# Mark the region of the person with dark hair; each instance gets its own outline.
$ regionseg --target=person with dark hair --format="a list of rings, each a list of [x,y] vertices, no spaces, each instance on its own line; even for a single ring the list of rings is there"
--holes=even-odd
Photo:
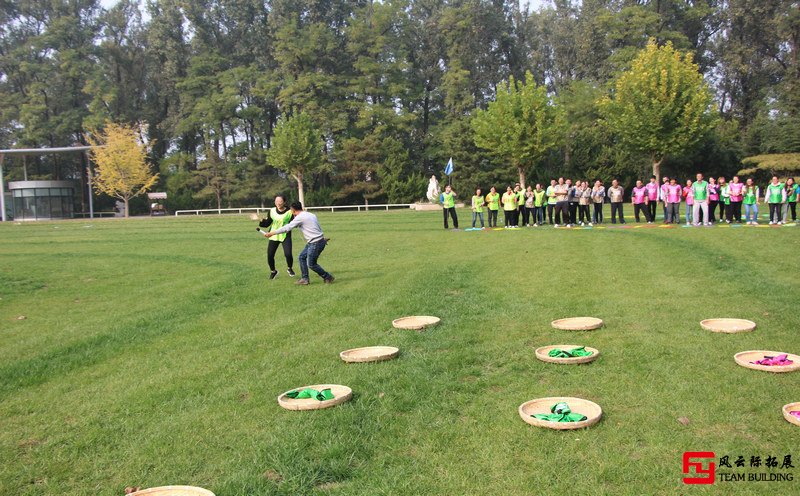
[[[485,196],[485,201],[487,205],[488,211],[488,223],[490,228],[497,227],[497,219],[500,201],[500,195],[493,185],[490,190],[490,193]]]
[[[564,177],[560,177],[554,189],[556,201],[555,213],[556,219],[556,223],[553,227],[559,227],[559,222],[563,222],[565,227],[570,227],[570,219],[568,195],[571,188],[571,180],[568,178],[565,184]]]
[[[592,189],[592,197],[594,205],[593,220],[590,226],[594,224],[599,224],[603,222],[603,207],[605,200],[606,192],[601,180],[596,180],[593,188]]]
[[[647,206],[649,213],[650,219],[650,223],[655,222],[656,218],[660,187],[658,185],[656,176],[652,175],[649,183],[646,184],[645,187],[647,191]]]
[[[744,183],[741,182],[739,176],[734,175],[730,184],[729,182],[730,201],[731,205],[732,217],[731,221],[742,222],[742,206]]]
[[[536,188],[533,193],[534,197],[534,217],[533,221],[535,226],[542,226],[545,222],[545,216],[544,211],[547,200],[545,190],[542,189],[542,185],[540,183],[536,183]]]
[[[623,209],[624,188],[620,186],[617,179],[612,179],[612,186],[608,190],[608,196],[610,200],[611,208],[611,218],[612,224],[617,224],[617,215],[621,224],[625,224]]]
[[[634,214],[636,223],[640,223],[640,212],[644,214],[644,219],[648,224],[652,223],[648,207],[648,199],[646,187],[643,185],[641,180],[637,180],[636,185],[632,190],[631,200],[634,210]]]
[[[799,189],[793,177],[788,177],[785,183],[786,197],[786,201],[782,217],[784,222],[789,222],[789,214],[792,218],[792,222],[796,222],[797,216],[796,209],[798,193]]]
[[[757,221],[758,217],[758,204],[760,195],[760,191],[759,187],[755,185],[752,178],[748,178],[745,185],[743,197],[743,202],[745,210],[745,220],[748,225],[755,225],[759,223]]]
[[[523,223],[526,227],[530,227],[530,220],[534,213],[534,203],[535,197],[532,186],[528,185],[524,195],[525,199],[522,225]],[[534,219],[534,225],[536,222],[535,217]]]
[[[283,250],[287,265],[287,271],[290,277],[294,277],[291,232],[283,234],[277,235],[268,240],[267,255],[267,261],[271,272],[269,279],[272,280],[278,275],[275,264],[275,255],[279,246],[283,245]],[[293,218],[292,212],[286,204],[286,199],[284,195],[277,195],[274,200],[275,207],[269,209],[267,216],[260,221],[259,226],[271,230],[276,230],[288,224]]]
[[[480,220],[482,230],[485,227],[484,222],[483,209],[486,204],[484,197],[480,188],[477,188],[475,194],[472,198],[472,229],[476,228],[476,222],[479,217]]]
[[[448,219],[448,214],[452,217],[454,228],[458,230],[458,222],[455,205],[455,199],[457,195],[452,189],[450,185],[447,185],[444,192],[441,193],[440,198],[441,204],[442,202],[444,221],[444,228],[449,230]]]
[[[327,244],[328,240],[324,237],[322,229],[315,215],[303,210],[301,202],[294,202],[290,206],[294,219],[281,228],[265,233],[268,238],[289,232],[295,228],[299,228],[307,242],[299,256],[301,279],[295,284],[304,285],[309,285],[309,268],[319,275],[327,284],[334,282],[334,276],[324,270],[318,263],[318,259]]]
[[[780,183],[777,176],[773,176],[771,181],[766,188],[764,195],[764,201],[768,204],[769,210],[769,225],[779,225],[783,224],[784,220],[782,217],[782,207],[787,198],[785,187],[784,183]]]
[[[515,184],[514,192],[517,197],[517,210],[514,216],[514,225],[517,227],[521,227],[525,210],[525,193],[524,189],[520,186],[520,182]]]
[[[557,201],[555,192],[556,180],[552,179],[549,186],[545,189],[545,194],[547,198],[547,210],[548,224],[553,225],[554,223],[553,214]],[[558,221],[555,222],[558,223]]]
[[[504,209],[504,228],[512,228],[516,227],[515,217],[517,210],[517,194],[513,191],[511,186],[508,186],[506,192],[502,197],[501,201]]]
[[[680,216],[679,212],[683,190],[682,186],[678,184],[676,178],[671,178],[667,187],[664,199],[667,206],[667,216],[665,221],[667,224],[671,223],[676,224],[680,224]]]
[[[720,205],[720,201],[720,192],[721,186],[717,184],[716,180],[713,176],[708,178],[709,208],[709,214],[710,222],[712,223],[716,222],[716,209],[719,204],[720,206],[720,216],[719,220],[721,224],[724,218],[724,205]]]

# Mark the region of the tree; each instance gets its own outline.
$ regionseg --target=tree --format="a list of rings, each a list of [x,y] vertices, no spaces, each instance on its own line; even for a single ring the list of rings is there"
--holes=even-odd
[[[700,141],[716,124],[715,116],[711,111],[713,97],[690,53],[683,55],[674,49],[670,41],[660,48],[653,38],[634,60],[630,69],[622,73],[614,83],[611,95],[603,97],[600,102],[601,113],[613,131],[629,150],[646,154],[651,158],[653,174],[660,178],[660,165],[666,156],[683,153]]]
[[[796,176],[800,171],[800,153],[787,153],[785,154],[768,154],[748,157],[742,160],[742,164],[750,167],[740,170],[738,174],[744,176],[755,176],[757,180],[767,180],[774,175],[789,177]]]
[[[146,160],[147,151],[145,145],[139,141],[140,133],[132,126],[107,122],[102,132],[95,131],[86,134],[85,138],[94,147],[90,151],[90,157],[96,164],[92,183],[97,191],[122,200],[125,205],[125,218],[129,216],[129,200],[143,193],[152,187],[158,179],[158,174],[152,174]]]
[[[551,101],[544,86],[537,85],[531,73],[527,71],[524,83],[510,77],[508,83],[499,85],[495,101],[490,103],[487,110],[478,110],[471,123],[476,145],[487,150],[497,158],[511,163],[518,173],[521,185],[525,186],[526,168],[538,164],[549,151],[559,143],[560,111]]]
[[[324,170],[326,165],[321,152],[322,143],[320,139],[320,134],[308,114],[303,113],[287,118],[282,118],[276,126],[272,142],[272,146],[267,153],[268,161],[272,166],[289,174],[297,182],[299,200],[305,207],[304,196],[304,181],[308,175]]]

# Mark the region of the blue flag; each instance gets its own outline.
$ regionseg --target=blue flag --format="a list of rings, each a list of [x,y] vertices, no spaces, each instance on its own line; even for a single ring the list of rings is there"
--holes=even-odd
[[[444,174],[448,176],[452,174],[453,172],[453,161],[451,156],[445,168],[444,173]]]

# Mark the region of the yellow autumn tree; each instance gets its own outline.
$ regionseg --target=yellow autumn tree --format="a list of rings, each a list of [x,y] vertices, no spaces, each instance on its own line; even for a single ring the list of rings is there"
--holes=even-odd
[[[92,131],[86,134],[87,141],[94,147],[90,150],[90,157],[95,164],[94,174],[92,178],[94,187],[97,192],[107,194],[124,202],[125,206],[125,217],[129,217],[129,203],[130,199],[142,194],[152,187],[158,179],[158,174],[152,174],[146,159],[147,152],[146,147],[139,138],[136,128],[129,125],[107,122],[102,131]]]

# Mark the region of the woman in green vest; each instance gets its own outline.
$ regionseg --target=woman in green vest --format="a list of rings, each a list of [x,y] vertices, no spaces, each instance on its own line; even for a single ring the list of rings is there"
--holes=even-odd
[[[479,217],[481,225],[482,230],[485,226],[484,225],[483,209],[486,204],[480,188],[478,188],[475,194],[472,198],[472,228],[476,228],[476,221]]]
[[[449,230],[448,219],[448,214],[452,217],[454,228],[458,230],[458,221],[455,206],[455,200],[456,194],[452,189],[450,185],[447,185],[444,192],[441,194],[440,199],[443,207],[444,223],[444,228]]]
[[[485,200],[488,210],[488,223],[490,228],[497,227],[497,220],[500,202],[500,195],[493,185],[490,190],[490,193],[486,195]]]
[[[507,192],[502,197],[502,201],[504,212],[504,227],[509,228],[516,227],[515,220],[517,209],[517,194],[513,191],[511,186],[507,186]]]
[[[795,182],[794,178],[790,177],[786,181],[785,185],[787,200],[786,206],[784,208],[783,218],[784,222],[788,222],[789,213],[790,214],[793,222],[796,222],[797,216],[796,209],[798,193],[799,191],[798,186]]]
[[[784,224],[781,215],[782,205],[786,200],[786,192],[784,188],[784,184],[779,182],[778,176],[773,176],[772,181],[767,187],[764,195],[765,201],[769,206],[769,213],[770,225],[779,224],[777,225]]]
[[[747,178],[744,190],[743,202],[745,210],[745,220],[748,225],[756,225],[758,216],[758,204],[760,193],[759,188],[754,183],[752,178]]]
[[[539,226],[543,225],[545,220],[544,211],[547,199],[545,190],[542,189],[542,185],[540,183],[536,183],[536,188],[533,193],[534,197],[534,226]]]
[[[270,280],[274,279],[278,273],[275,266],[275,255],[279,246],[283,245],[284,254],[287,264],[287,271],[290,277],[294,277],[293,264],[292,245],[291,232],[272,236],[268,241],[267,258],[268,264],[270,268]],[[282,195],[277,195],[274,200],[275,206],[268,211],[267,217],[261,220],[259,226],[263,228],[268,228],[268,231],[274,231],[286,225],[293,219],[293,215],[291,211],[286,205],[286,198]]]

